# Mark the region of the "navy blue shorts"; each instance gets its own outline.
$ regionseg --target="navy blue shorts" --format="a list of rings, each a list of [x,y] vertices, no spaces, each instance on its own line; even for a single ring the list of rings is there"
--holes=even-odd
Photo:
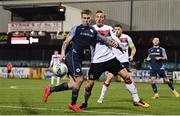
[[[166,77],[165,70],[155,69],[157,70],[153,69],[150,69],[150,76],[153,77],[151,76],[157,77],[158,74],[160,76],[158,77],[165,78]]]
[[[95,80],[99,79],[102,73],[106,71],[109,71],[111,73],[115,76],[117,75],[120,70],[124,69],[124,66],[115,58],[113,59],[105,62],[99,63],[91,63],[91,66],[89,72],[89,78],[87,79],[91,80]]]
[[[72,76],[79,76],[83,75],[82,70],[82,59],[81,55],[78,54],[73,52],[74,51],[69,51],[67,54],[65,60],[66,58],[65,62],[68,68],[68,74]]]

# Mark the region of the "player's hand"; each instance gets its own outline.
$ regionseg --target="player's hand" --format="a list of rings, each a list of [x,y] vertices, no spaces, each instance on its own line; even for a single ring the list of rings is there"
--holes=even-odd
[[[130,62],[133,61],[133,56],[129,56],[129,60]]]
[[[161,60],[161,57],[155,57],[156,60]]]
[[[83,53],[84,51],[84,54],[90,54],[90,49],[84,49]]]
[[[64,62],[65,62],[65,54],[61,53],[60,58],[61,61]]]
[[[107,43],[111,46],[115,48],[116,48],[120,45],[117,44],[119,43],[112,39],[107,39]]]
[[[148,58],[144,59],[145,63],[147,61],[149,61],[152,59],[150,57],[146,57]]]
[[[124,54],[127,50],[128,49],[121,44],[119,44],[117,48],[118,49]]]

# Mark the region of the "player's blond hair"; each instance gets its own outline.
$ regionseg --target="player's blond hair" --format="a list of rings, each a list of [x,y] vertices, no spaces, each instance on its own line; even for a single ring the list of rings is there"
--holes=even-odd
[[[98,10],[97,9],[96,14],[98,13],[102,13],[104,16],[105,18],[106,16],[106,15],[104,11],[102,10]]]

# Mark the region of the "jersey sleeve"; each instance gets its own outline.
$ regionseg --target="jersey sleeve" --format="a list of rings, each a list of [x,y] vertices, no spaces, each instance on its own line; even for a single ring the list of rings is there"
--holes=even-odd
[[[121,42],[118,38],[113,31],[112,29],[110,32],[112,39],[113,39],[117,42],[118,42],[121,47]]]
[[[73,26],[75,27],[72,27],[70,33],[69,31],[69,36],[73,38],[75,35],[77,26]]]
[[[167,56],[166,52],[164,48],[162,48],[162,54],[164,57],[168,57]]]
[[[128,36],[128,44],[129,48],[134,48],[135,46],[130,36]]]

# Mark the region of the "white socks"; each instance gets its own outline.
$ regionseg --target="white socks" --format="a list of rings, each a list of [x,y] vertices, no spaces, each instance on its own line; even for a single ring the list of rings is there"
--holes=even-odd
[[[54,86],[54,82],[55,78],[53,75],[51,78],[51,85]]]
[[[60,83],[60,77],[56,77],[57,81],[56,85],[57,87]]]
[[[107,90],[108,90],[108,86],[107,86],[103,84],[103,86],[101,92],[100,98],[102,98],[103,99],[105,95]]]
[[[131,94],[134,102],[139,102],[140,100],[140,99],[137,92],[137,88],[136,88],[134,83],[133,82],[130,84],[126,84],[126,87]]]
[[[136,88],[134,83],[133,82],[130,84],[126,84],[126,87],[130,93],[132,97],[134,102],[139,102],[140,100],[140,99],[137,92],[137,88]],[[102,99],[103,99],[108,89],[108,85],[107,87],[104,83],[101,91],[101,94],[99,98]]]
[[[57,83],[56,81],[56,86],[60,84],[60,77],[58,77],[52,76],[51,79],[51,85],[54,86],[55,77],[56,79]]]

